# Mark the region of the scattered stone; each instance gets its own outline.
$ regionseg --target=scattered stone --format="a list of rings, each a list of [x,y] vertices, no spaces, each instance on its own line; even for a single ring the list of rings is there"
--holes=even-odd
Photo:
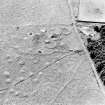
[[[15,91],[12,87],[9,91],[10,95],[11,94],[15,93]]]
[[[9,78],[4,81],[8,84],[12,83],[12,80]]]
[[[20,73],[25,73],[25,70],[24,69],[20,69]]]
[[[29,73],[29,77],[31,77],[35,74],[34,73],[30,71]]]
[[[3,74],[4,76],[9,77],[10,77],[10,72],[8,71],[4,71]]]
[[[20,92],[19,91],[15,91],[14,95],[17,96],[21,95],[20,94]]]

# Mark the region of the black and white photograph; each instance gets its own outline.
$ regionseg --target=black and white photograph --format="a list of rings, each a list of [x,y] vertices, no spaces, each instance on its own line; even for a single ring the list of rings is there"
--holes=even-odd
[[[0,0],[0,105],[105,105],[105,0]]]

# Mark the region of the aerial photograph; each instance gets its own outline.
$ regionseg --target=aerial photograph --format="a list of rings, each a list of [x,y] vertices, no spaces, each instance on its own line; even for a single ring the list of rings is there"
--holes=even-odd
[[[105,105],[105,0],[0,0],[0,105]]]

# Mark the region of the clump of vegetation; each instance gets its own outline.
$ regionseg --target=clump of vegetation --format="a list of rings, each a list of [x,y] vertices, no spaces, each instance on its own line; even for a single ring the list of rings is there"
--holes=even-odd
[[[100,26],[102,27],[95,26],[94,28],[94,32],[95,31],[100,34],[100,39],[96,40],[92,40],[91,38],[87,38],[87,44],[88,42],[87,47],[88,52],[89,50],[90,56],[93,60],[96,66],[97,72],[99,75],[105,86],[105,25]]]

